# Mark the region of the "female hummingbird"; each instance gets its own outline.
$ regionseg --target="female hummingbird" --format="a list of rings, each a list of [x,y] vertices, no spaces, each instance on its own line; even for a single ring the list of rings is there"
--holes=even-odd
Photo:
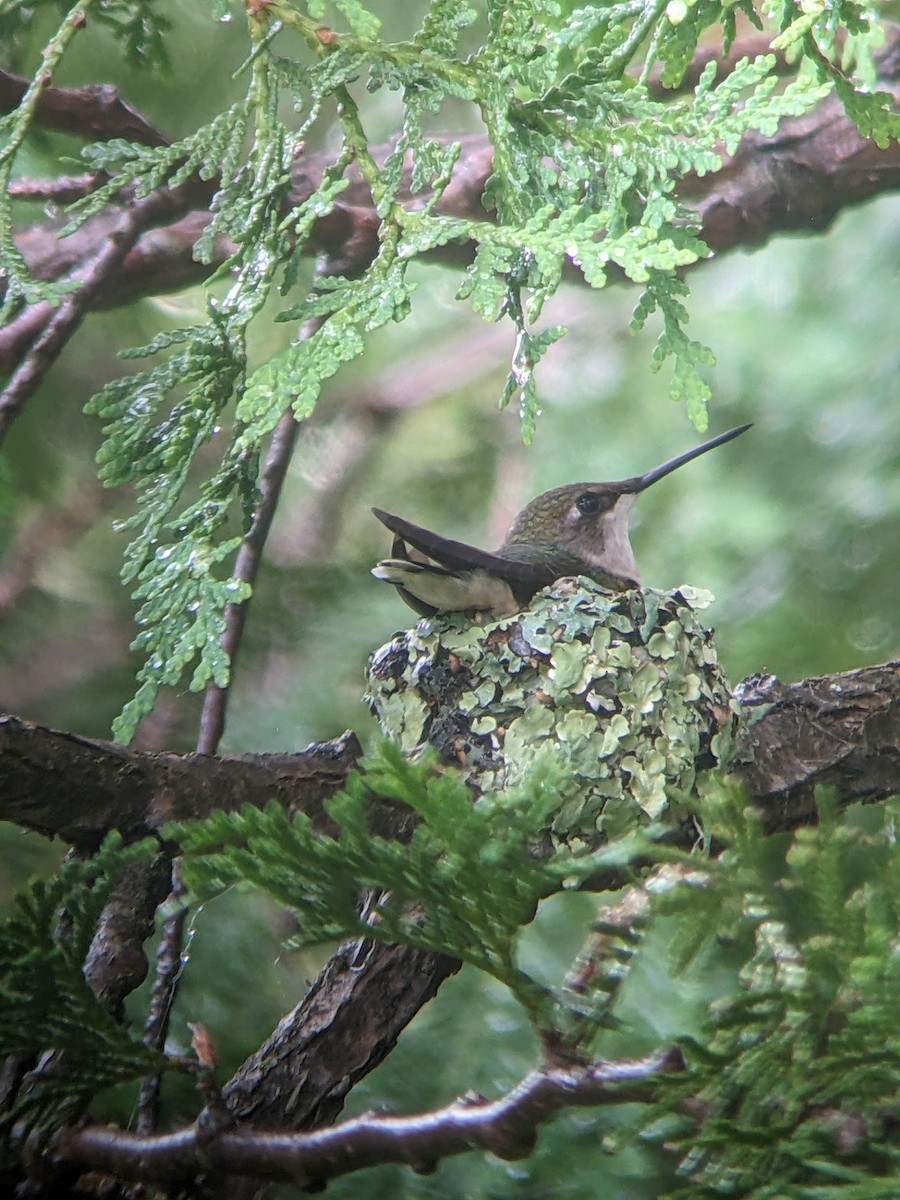
[[[639,586],[639,575],[629,537],[629,519],[635,496],[683,464],[747,431],[748,423],[725,432],[642,475],[615,482],[570,484],[544,492],[520,510],[498,551],[491,553],[447,538],[377,508],[371,510],[394,535],[391,558],[380,561],[372,571],[375,578],[393,584],[407,604],[424,617],[447,611],[477,611],[503,617],[523,609],[537,591],[564,576],[585,575],[616,592]]]

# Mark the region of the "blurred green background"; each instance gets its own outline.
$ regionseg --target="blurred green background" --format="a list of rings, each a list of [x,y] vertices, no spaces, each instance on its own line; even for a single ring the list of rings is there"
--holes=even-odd
[[[701,440],[648,365],[656,328],[631,338],[627,326],[638,292],[619,286],[599,294],[569,284],[545,313],[547,323],[568,323],[570,334],[548,352],[538,375],[544,411],[532,449],[521,446],[516,412],[496,409],[513,345],[512,328],[486,325],[455,300],[460,271],[420,265],[413,317],[372,337],[367,354],[332,382],[299,441],[242,646],[223,752],[294,750],[352,727],[366,743],[376,731],[361,701],[367,657],[412,615],[368,570],[389,549],[389,536],[368,511],[373,503],[454,537],[489,547],[498,544],[512,515],[534,494],[561,483],[624,477],[643,471]],[[666,587],[686,582],[714,591],[718,650],[732,681],[760,670],[791,680],[878,662],[900,655],[900,407],[897,403],[900,199],[889,197],[844,214],[826,235],[777,239],[753,253],[733,253],[693,271],[690,334],[715,349],[710,432],[752,420],[753,431],[660,482],[636,506],[634,544],[645,584]],[[99,489],[92,460],[102,437],[98,423],[81,412],[93,392],[124,369],[115,352],[203,314],[200,290],[156,298],[91,317],[16,425],[0,456],[0,708],[80,734],[103,737],[133,686],[133,605],[117,580],[124,540],[112,523],[132,511],[133,496]],[[250,1051],[298,996],[321,960],[282,951],[286,919],[253,898],[228,896],[197,914],[172,1037],[185,1042],[187,1020],[208,1022],[228,1070]],[[446,1102],[470,1086],[492,1095],[514,1083],[533,1063],[534,1047],[511,1000],[473,972],[462,972],[422,1014],[386,1065],[359,1088],[351,1109],[388,1102],[405,1111]],[[331,1185],[335,1196],[597,1196],[620,1200],[656,1195],[663,1164],[644,1150],[609,1156],[601,1139],[614,1131],[608,1115],[584,1110],[554,1122],[528,1163],[504,1164],[472,1155],[446,1163],[430,1180],[387,1167]],[[171,135],[183,134],[225,104],[230,71],[245,54],[238,22],[216,23],[205,5],[172,5],[173,73],[163,82],[125,66],[103,30],[79,42],[57,83],[117,82],[133,103]],[[667,970],[664,930],[629,983],[617,1053],[641,1053],[665,1035],[693,1028],[708,1001],[734,979],[728,958],[720,954],[677,980]],[[577,895],[545,904],[522,952],[554,976],[574,952],[597,901]],[[195,742],[199,697],[169,694],[139,734],[145,748],[189,750]],[[0,833],[0,896],[57,853],[36,839],[5,826]],[[59,172],[59,157],[78,153],[73,139],[42,134],[30,144],[26,170],[36,176]],[[395,130],[397,99],[380,93],[369,99],[369,133],[378,141]],[[424,5],[380,5],[391,37],[410,34]],[[289,339],[292,328],[264,320],[256,334],[260,362]],[[457,104],[439,116],[444,130],[477,129],[472,113]],[[14,68],[32,70],[43,27],[38,21]],[[170,1117],[192,1110],[193,1096],[172,1091]],[[121,1095],[109,1101],[124,1120],[130,1101]]]

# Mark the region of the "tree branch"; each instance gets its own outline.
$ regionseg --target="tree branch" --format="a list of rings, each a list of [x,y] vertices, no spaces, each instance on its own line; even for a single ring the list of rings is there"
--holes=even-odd
[[[150,861],[133,864],[124,871],[102,913],[84,965],[85,978],[100,1003],[119,1021],[124,1020],[124,1000],[143,982],[149,965],[142,944],[153,934],[156,910],[169,893],[170,863],[166,855],[160,854]]]
[[[94,849],[109,830],[118,830],[129,841],[152,834],[170,820],[188,820],[205,816],[217,809],[232,811],[246,803],[261,806],[273,798],[291,811],[304,811],[321,830],[334,828],[324,813],[323,802],[341,786],[360,753],[359,743],[352,733],[292,755],[271,754],[225,757],[147,753],[30,724],[12,716],[0,717],[0,778],[4,781],[0,798],[0,818],[49,836],[59,836],[83,852]]]
[[[386,1057],[409,1022],[437,992],[442,983],[462,966],[457,959],[413,948],[362,940],[344,944],[330,959],[301,1002],[283,1018],[271,1035],[242,1065],[222,1091],[231,1114],[241,1125],[271,1129],[307,1129],[329,1124],[341,1113],[348,1091]]]
[[[115,745],[58,733],[8,717],[0,721],[0,761],[4,786],[0,802],[0,817],[44,833],[54,833],[90,850],[111,827],[132,838],[147,835],[171,819],[187,819],[275,799],[292,810],[303,810],[322,832],[334,833],[322,803],[339,788],[360,751],[352,735],[295,755],[250,755],[237,758],[141,753]],[[244,1123],[262,1121],[269,1129],[305,1127],[334,1119],[352,1085],[382,1060],[413,1016],[458,966],[454,960],[408,948],[359,942],[341,948],[301,1002],[238,1071],[224,1090],[230,1110]],[[733,769],[746,782],[771,831],[799,826],[815,819],[815,785],[831,784],[840,804],[883,799],[897,790],[900,777],[900,662],[787,685],[772,677],[752,677],[735,690],[751,723],[741,739]],[[384,836],[400,836],[407,820],[397,806],[373,805],[372,828]]]
[[[80,286],[61,300],[58,307],[49,310],[46,322],[31,344],[0,396],[0,443],[27,400],[34,392],[46,373],[95,303],[107,280],[117,274],[131,249],[143,231],[182,210],[197,189],[191,188],[171,190],[162,188],[119,212],[118,220],[76,276]]]
[[[44,128],[75,135],[88,140],[106,140],[121,138],[153,146],[170,145],[170,140],[140,113],[121,98],[118,89],[112,85],[92,85],[72,88],[46,87],[39,98],[35,115],[37,124]],[[9,112],[17,108],[31,81],[0,68],[0,112]]]
[[[232,811],[245,803],[260,806],[274,798],[290,811],[304,811],[320,830],[333,829],[321,806],[340,786],[360,755],[360,746],[352,733],[298,753],[221,757],[147,753],[30,724],[12,715],[0,717],[0,760],[3,784],[0,818],[51,836],[59,836],[81,849],[93,849],[112,828],[132,840],[153,833],[169,821],[201,818],[218,809]],[[795,827],[815,818],[814,787],[823,782],[833,787],[839,804],[877,801],[897,792],[900,775],[900,660],[854,671],[785,684],[771,676],[753,676],[734,689],[752,722],[741,739],[733,769],[744,781],[753,799],[764,809],[771,829]],[[397,819],[395,808],[380,815],[389,824]]]
[[[841,805],[879,800],[900,792],[900,660],[854,671],[787,684],[770,675],[753,675],[734,688],[749,723],[739,743],[735,764],[731,765],[765,814],[765,828],[770,832],[796,827],[815,818],[815,788],[822,785],[831,788]]]
[[[255,582],[293,452],[300,424],[290,407],[282,416],[272,436],[259,484],[259,497],[250,527],[244,537],[237,555],[233,573],[236,579],[251,584]],[[201,717],[197,749],[198,754],[215,754],[224,730],[230,685],[222,686],[213,681],[207,685]],[[222,649],[227,653],[231,675],[242,639],[251,599],[237,603],[229,602],[225,610],[225,631],[222,638]],[[303,340],[310,339],[323,323],[325,318],[315,318],[305,323],[301,335]]]
[[[584,1066],[548,1067],[530,1074],[501,1099],[489,1103],[480,1097],[465,1098],[434,1112],[405,1117],[365,1115],[332,1128],[305,1134],[279,1134],[229,1130],[212,1136],[200,1126],[152,1138],[142,1138],[116,1129],[96,1127],[64,1131],[53,1149],[58,1160],[130,1179],[177,1185],[201,1175],[245,1175],[258,1179],[288,1181],[305,1190],[320,1190],[328,1180],[366,1167],[390,1162],[403,1163],[422,1173],[432,1172],[441,1159],[476,1149],[493,1153],[506,1161],[527,1157],[532,1151],[539,1126],[566,1107],[646,1102],[654,1096],[658,1079],[684,1069],[679,1051],[667,1050],[640,1060],[616,1063],[602,1061]]]
[[[682,202],[699,212],[702,238],[717,255],[740,247],[759,246],[776,234],[788,232],[816,233],[828,227],[842,210],[900,187],[900,143],[881,149],[860,135],[833,95],[802,118],[786,119],[772,138],[748,133],[719,172],[685,179],[677,191]],[[202,281],[232,250],[223,240],[211,265],[193,262],[191,251],[210,215],[196,210],[188,217],[140,239],[118,268],[103,280],[95,298],[97,307],[112,307]],[[316,222],[305,250],[313,255],[325,252],[335,270],[350,274],[365,270],[377,251],[379,219],[367,188],[357,171],[349,172],[350,183],[333,211]],[[483,136],[444,137],[435,140],[460,141],[463,149],[448,186],[435,211],[478,221],[493,219],[482,203],[483,188],[493,169],[491,147]],[[19,248],[36,278],[58,279],[73,265],[72,239],[58,240],[54,226],[36,225],[17,236]],[[333,157],[325,153],[307,156],[296,163],[287,205],[302,204],[317,188]],[[0,369],[9,370],[27,351],[32,328],[28,321],[0,332]],[[881,86],[900,92],[900,39],[896,39],[880,56]],[[80,232],[77,262],[93,256],[113,217],[106,213]],[[455,264],[470,260],[474,246],[453,243],[432,252],[432,260]],[[407,195],[405,201],[420,206],[428,200],[427,194]],[[382,163],[393,146],[373,149],[375,160]],[[738,42],[725,68],[746,48]],[[751,39],[750,53],[759,53],[758,39]],[[702,53],[696,65],[700,70],[709,57]]]

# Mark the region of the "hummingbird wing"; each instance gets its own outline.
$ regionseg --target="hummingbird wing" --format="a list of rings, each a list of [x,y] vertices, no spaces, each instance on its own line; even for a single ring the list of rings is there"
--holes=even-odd
[[[555,566],[544,561],[537,561],[484,551],[473,546],[446,538],[439,534],[415,525],[400,517],[373,507],[373,514],[391,531],[450,571],[464,571],[481,570],[505,580],[519,599],[526,601],[537,591],[567,572],[563,570],[557,572]]]

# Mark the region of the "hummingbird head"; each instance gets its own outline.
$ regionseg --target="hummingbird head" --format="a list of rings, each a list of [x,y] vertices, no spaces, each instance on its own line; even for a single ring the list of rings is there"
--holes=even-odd
[[[630,516],[636,496],[669,473],[709,450],[743,433],[751,426],[743,425],[718,436],[641,475],[618,481],[567,485],[547,491],[530,502],[516,517],[499,553],[514,551],[525,546],[543,546],[563,552],[595,572],[601,572],[638,584],[640,579],[629,535]]]
[[[638,584],[639,577],[629,537],[629,520],[635,497],[632,492],[624,491],[621,483],[578,483],[553,489],[532,500],[515,518],[500,553],[527,546],[540,546],[560,552],[573,559],[572,573],[577,573],[576,561],[593,570],[598,570]]]

